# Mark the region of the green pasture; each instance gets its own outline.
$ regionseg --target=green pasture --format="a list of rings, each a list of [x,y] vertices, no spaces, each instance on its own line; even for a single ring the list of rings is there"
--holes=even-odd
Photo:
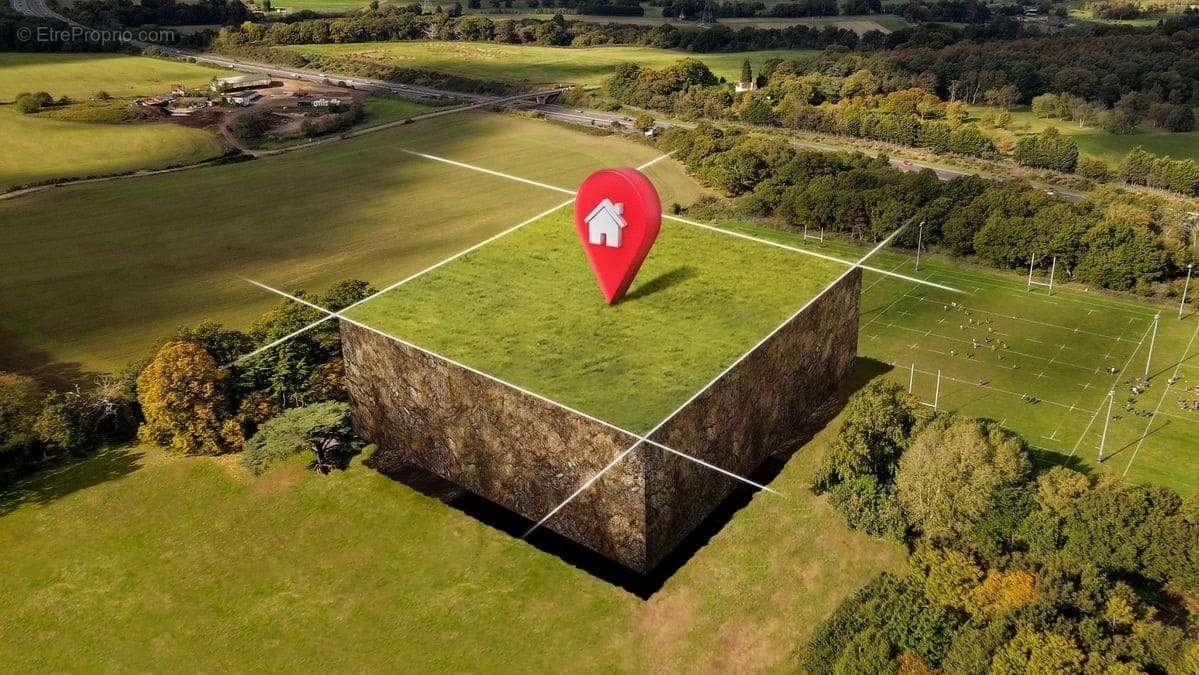
[[[1039,133],[1049,127],[1056,127],[1061,134],[1070,136],[1077,144],[1081,155],[1086,155],[1105,161],[1114,168],[1132,148],[1139,146],[1152,153],[1182,159],[1199,159],[1199,131],[1176,133],[1153,129],[1146,123],[1135,133],[1127,135],[1112,134],[1096,127],[1084,125],[1067,120],[1038,118],[1027,108],[1011,110],[1012,122],[1008,130],[1018,136]],[[977,117],[986,108],[980,107],[971,107],[971,114]]]
[[[103,124],[54,119],[54,113],[23,115],[10,106],[0,106],[0,189],[61,178],[112,174],[192,163],[221,155],[224,149],[212,133],[166,122],[135,124]],[[166,92],[172,82],[197,87],[225,71],[184,63],[130,56],[99,55],[19,54],[0,54],[0,101],[7,101],[24,91],[46,91],[57,98],[65,96],[82,101],[103,90],[115,98]]]
[[[827,431],[799,452],[771,484],[782,496],[760,492],[646,600],[519,538],[362,466],[357,459],[347,471],[320,477],[296,461],[254,479],[240,468],[239,458],[179,458],[147,446],[109,450],[81,462],[37,475],[0,493],[0,659],[14,672],[117,671],[386,671],[401,668],[422,672],[703,672],[794,668],[796,654],[818,622],[879,571],[902,571],[903,548],[849,530],[823,499],[813,497],[806,488],[832,434]]]
[[[573,188],[592,170],[616,164],[638,165],[660,155],[655,148],[613,136],[592,135],[531,119],[479,112],[449,115],[270,158],[149,177],[65,187],[0,202],[0,220],[5,227],[7,269],[0,282],[0,369],[39,372],[48,368],[65,375],[116,369],[177,327],[210,318],[242,327],[278,300],[241,280],[242,275],[285,288],[324,287],[343,278],[363,278],[381,287],[566,200],[567,196],[404,153],[401,149],[412,149]],[[665,203],[693,201],[701,192],[675,162],[663,161],[650,168]]]
[[[1188,495],[1199,488],[1199,410],[1181,410],[1179,401],[1199,401],[1199,316],[1190,309],[1181,321],[1176,307],[1158,306],[1068,286],[1055,288],[1052,297],[1044,285],[1027,292],[1027,277],[965,266],[938,256],[925,256],[918,271],[910,253],[884,250],[871,260],[878,268],[938,283],[963,292],[954,293],[871,272],[865,273],[858,355],[889,365],[892,377],[936,409],[994,419],[1024,436],[1037,451],[1039,461],[1112,472],[1138,482],[1164,484]],[[734,226],[738,229],[848,259],[861,255],[862,248],[834,241],[822,244],[780,231]],[[1114,389],[1116,396],[1102,463],[1098,462],[1107,393]],[[1150,388],[1139,396],[1130,390],[1149,364]],[[1157,338],[1152,338],[1152,320],[1161,311]],[[1035,279],[1045,283],[1047,271],[1041,271]],[[940,395],[936,395],[938,370],[941,374]],[[1176,370],[1180,380],[1168,385]]]
[[[660,68],[671,65],[684,58],[697,58],[705,62],[714,73],[731,81],[738,79],[743,62],[748,58],[756,69],[772,58],[795,58],[815,53],[807,50],[774,50],[713,54],[700,54],[647,47],[614,46],[579,48],[545,47],[486,43],[413,41],[289,46],[285,48],[307,54],[349,57],[396,67],[422,69],[459,76],[518,83],[560,83],[597,84],[612,73],[616,65],[625,62],[635,62],[645,67]]]
[[[840,274],[845,268],[818,260],[796,259],[795,254],[668,220],[627,297],[609,308],[604,302],[581,247],[569,208],[561,210],[356,309],[349,316],[370,326],[637,433],[645,433],[779,325]]]

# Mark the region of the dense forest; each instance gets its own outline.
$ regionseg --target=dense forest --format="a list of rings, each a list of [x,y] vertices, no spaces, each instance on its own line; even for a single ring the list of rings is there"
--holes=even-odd
[[[992,422],[941,414],[925,420],[917,412],[919,404],[898,386],[880,379],[853,396],[814,490],[823,492],[853,527],[906,544],[911,552],[906,575],[883,574],[848,599],[820,626],[800,657],[805,671],[813,673],[957,673],[961,674],[1198,672],[1199,646],[1187,633],[1187,597],[1199,592],[1199,499],[1184,500],[1169,488],[1132,485],[1113,478],[1097,478],[1063,467],[1035,470],[1026,442]]]
[[[670,129],[660,137],[660,145],[674,154],[699,181],[723,193],[726,197],[692,206],[692,213],[709,218],[748,217],[776,223],[782,227],[823,229],[865,242],[877,241],[907,222],[924,221],[924,245],[957,256],[977,259],[998,268],[1026,269],[1031,257],[1057,256],[1057,269],[1073,280],[1108,289],[1160,295],[1176,295],[1181,289],[1180,273],[1187,258],[1185,216],[1153,200],[1112,191],[1097,191],[1081,202],[1071,203],[1019,182],[1000,183],[973,176],[940,181],[932,171],[906,172],[891,167],[885,158],[873,158],[857,153],[826,153],[796,150],[772,139],[732,132],[702,124],[694,130]],[[900,243],[914,244],[910,231]]]

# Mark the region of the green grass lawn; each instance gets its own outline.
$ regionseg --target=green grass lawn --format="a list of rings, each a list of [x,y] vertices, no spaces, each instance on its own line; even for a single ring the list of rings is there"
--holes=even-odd
[[[348,471],[320,477],[295,462],[253,479],[241,469],[237,458],[176,458],[149,447],[115,450],[42,474],[0,493],[0,659],[16,672],[102,670],[277,671],[562,672],[697,672],[795,669],[795,654],[821,619],[880,570],[902,570],[904,550],[847,529],[824,501],[808,494],[806,485],[830,438],[827,431],[797,454],[771,485],[787,496],[759,493],[647,601],[355,462]]]
[[[590,171],[604,166],[641,164],[660,154],[654,148],[617,137],[595,136],[535,120],[480,112],[441,117],[271,158],[159,176],[67,187],[0,202],[0,220],[5,226],[6,273],[0,280],[0,369],[25,370],[53,364],[60,370],[104,371],[118,367],[179,326],[210,318],[242,327],[278,300],[238,278],[245,275],[282,287],[324,287],[342,278],[362,278],[382,287],[565,200],[566,196],[401,153],[398,148],[410,148],[574,188]],[[691,202],[701,192],[674,162],[663,161],[650,168],[665,201]]]
[[[1032,114],[1027,108],[1012,110],[1012,123],[1009,130],[1017,136],[1038,133],[1050,126],[1055,127],[1064,135],[1070,136],[1078,145],[1080,154],[1103,160],[1113,167],[1117,166],[1130,149],[1141,145],[1149,152],[1181,159],[1199,159],[1199,131],[1175,133],[1151,129],[1147,123],[1136,133],[1128,135],[1112,134],[1093,126],[1083,126],[1067,120],[1039,118]],[[971,114],[976,117],[986,108],[980,107],[971,107]]]
[[[462,42],[430,42],[418,41],[290,46],[286,48],[309,54],[346,56],[401,67],[423,69],[466,77],[521,83],[564,83],[597,84],[612,73],[615,66],[623,62],[636,62],[645,67],[662,68],[688,57],[701,59],[718,75],[730,80],[738,79],[743,61],[749,58],[756,70],[770,58],[794,58],[816,53],[804,50],[777,50],[716,54],[700,54],[643,47],[614,46],[610,47],[565,48]]]
[[[59,178],[103,175],[191,163],[221,155],[224,149],[212,133],[165,122],[144,124],[97,124],[54,119],[47,114],[23,115],[10,106],[0,106],[0,189]],[[166,92],[172,82],[198,87],[223,71],[190,64],[139,57],[104,55],[0,54],[0,100],[12,100],[19,92],[44,90],[55,96],[83,100],[103,90],[116,98]]]
[[[1162,307],[1069,287],[1057,288],[1051,297],[1043,286],[1028,294],[1024,277],[959,265],[940,257],[926,256],[918,272],[908,254],[889,250],[875,257],[876,267],[928,279],[966,292],[956,294],[869,272],[865,276],[858,354],[893,365],[892,377],[930,404],[936,397],[937,370],[941,372],[939,409],[994,419],[1024,436],[1037,450],[1041,463],[1065,463],[1091,470],[1105,470],[1138,482],[1164,484],[1189,495],[1199,489],[1199,411],[1179,410],[1178,399],[1197,400],[1199,394],[1186,391],[1199,385],[1199,339],[1186,349],[1199,326],[1199,314],[1178,320],[1176,307]],[[1163,312],[1150,366],[1151,388],[1139,397],[1130,394],[1131,378],[1143,375],[1149,354],[1149,330],[1154,315]],[[1113,387],[1117,393],[1102,469],[1096,463],[1105,411],[1095,414]],[[831,241],[819,250],[848,258],[860,254],[861,248]],[[797,246],[813,247],[814,243],[785,232],[766,231],[767,236]],[[1180,381],[1167,388],[1167,382],[1180,362]],[[1104,372],[1111,366],[1124,373],[1119,379]],[[1024,402],[1024,394],[1037,398],[1039,403]],[[1121,409],[1131,398],[1134,411]]]
[[[668,220],[629,294],[614,306],[605,305],[585,257],[569,209],[564,209],[358,308],[349,315],[363,323],[630,430],[644,434],[803,305],[845,269],[838,265]]]

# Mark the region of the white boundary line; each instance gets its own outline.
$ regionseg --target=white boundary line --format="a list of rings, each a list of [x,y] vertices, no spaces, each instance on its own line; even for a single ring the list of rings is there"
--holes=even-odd
[[[769,487],[707,463],[699,459],[647,438],[648,434],[639,434],[512,383],[428,349],[419,346],[361,322],[339,315],[341,320],[443,361],[534,398],[636,439],[637,443],[646,443],[680,456],[762,490],[781,495],[779,492]],[[314,303],[251,279],[245,278],[248,283],[324,313],[333,318],[337,314]]]
[[[856,269],[866,269],[862,263],[879,250],[887,245],[901,232],[907,227],[903,225],[861,258],[858,263],[846,270],[800,308],[722,371],[707,384],[688,399],[649,431],[644,435],[649,436],[656,432],[685,408],[696,400],[721,379],[752,354],[809,307]]]
[[[663,218],[743,239],[849,266],[852,269],[859,268],[879,274],[955,293],[965,294],[965,292],[955,288],[923,280],[891,271],[862,264],[861,262],[867,259],[877,251],[878,247],[870,251],[857,263],[848,260],[806,249],[797,247],[703,223],[663,213]],[[894,233],[883,242],[889,242],[894,235]],[[906,224],[899,229],[904,229]]]
[[[401,148],[401,152],[426,159],[476,171],[498,177],[570,195],[576,195],[575,191],[536,181],[449,159],[429,154]]]
[[[1190,352],[1199,334],[1199,324],[1196,329],[1183,352],[1179,360],[1178,364],[1170,381],[1166,384],[1161,397],[1143,433],[1140,438],[1134,451],[1122,475],[1126,476],[1131,466],[1149,433],[1165,399],[1174,383],[1174,378],[1176,378],[1181,365],[1186,359]]]
[[[1120,370],[1115,377],[1110,391],[1115,391],[1119,384],[1127,368],[1131,363],[1133,359],[1139,351],[1150,331],[1153,326],[1148,326],[1137,344],[1127,358]],[[1073,447],[1069,457],[1073,457],[1089,431],[1090,423],[1087,425]],[[1102,401],[1095,413],[1096,417],[1103,408]]]
[[[240,364],[247,360],[279,345],[333,318],[342,318],[344,313],[436,269],[524,227],[572,203],[573,199],[555,206],[469,247],[453,255],[402,279],[374,293],[314,322],[292,332],[239,358],[229,365]],[[418,156],[492,174],[511,179],[557,190],[557,188],[458,162],[408,150],[402,151]],[[637,167],[638,171],[647,168],[672,155],[673,151],[659,156]],[[575,193],[567,191],[570,195]]]

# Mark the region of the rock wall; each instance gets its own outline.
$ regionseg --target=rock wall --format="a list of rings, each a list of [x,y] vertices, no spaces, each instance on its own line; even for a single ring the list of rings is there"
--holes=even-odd
[[[744,477],[749,475],[771,455],[794,450],[818,429],[812,427],[824,421],[814,412],[833,395],[850,374],[856,355],[862,270],[854,268],[694,400],[648,436],[651,440]],[[647,557],[651,569],[708,516],[738,484],[736,480],[660,448],[647,451]]]
[[[380,446],[372,462],[383,470],[411,463],[537,522],[612,461],[637,443],[637,438],[353,324],[341,323],[348,386],[358,433]],[[773,453],[791,449],[810,432],[811,412],[831,396],[849,373],[856,353],[861,272],[853,269],[710,387],[657,429],[649,439],[743,476],[751,472]],[[643,442],[544,525],[635,570],[646,574],[718,506],[737,484],[733,479],[655,446]]]

